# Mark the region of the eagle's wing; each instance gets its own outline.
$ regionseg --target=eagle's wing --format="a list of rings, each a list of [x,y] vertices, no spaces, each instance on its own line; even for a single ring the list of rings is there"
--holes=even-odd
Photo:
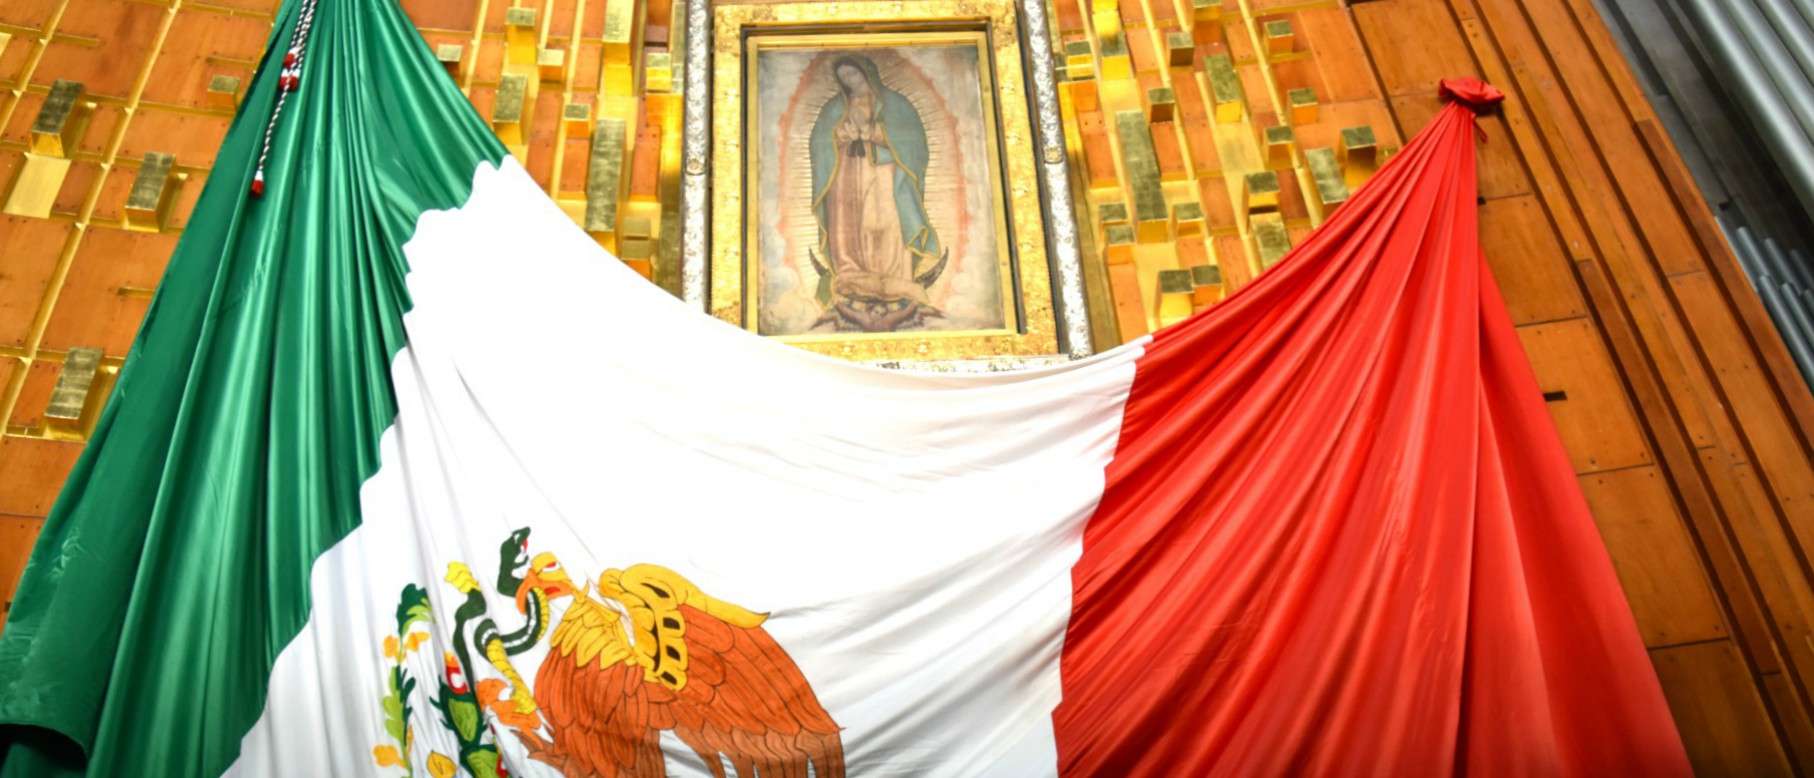
[[[565,775],[610,778],[663,778],[666,769],[659,745],[659,730],[672,726],[667,717],[651,717],[653,707],[673,700],[673,692],[645,682],[642,666],[632,658],[618,613],[580,591],[550,638],[550,651],[538,670],[534,693],[553,735],[553,743],[543,743],[531,733],[523,737],[533,757],[556,767]]]
[[[739,776],[807,777],[809,761],[817,778],[842,778],[845,773],[839,727],[822,707],[804,675],[777,642],[760,625],[767,617],[706,596],[686,579],[664,568],[641,564],[616,576],[626,599],[642,600],[629,610],[638,627],[636,653],[650,687],[674,693],[673,701],[652,703],[658,717],[671,720],[676,735],[701,755],[716,774],[720,769],[720,755],[728,757]]]

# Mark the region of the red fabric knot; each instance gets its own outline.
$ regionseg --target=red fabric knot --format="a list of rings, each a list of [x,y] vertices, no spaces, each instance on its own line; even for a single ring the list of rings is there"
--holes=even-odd
[[[1478,113],[1491,108],[1504,100],[1505,94],[1496,87],[1471,77],[1460,77],[1441,81],[1439,93],[1442,98],[1455,100],[1465,104]]]

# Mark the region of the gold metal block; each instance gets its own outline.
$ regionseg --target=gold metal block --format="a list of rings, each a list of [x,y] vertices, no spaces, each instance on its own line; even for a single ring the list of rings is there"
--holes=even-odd
[[[603,55],[606,64],[628,66],[632,64],[634,38],[636,22],[636,0],[605,0],[605,15],[603,37]]]
[[[650,93],[643,95],[644,109],[651,123],[661,124],[665,128],[671,125],[676,133],[684,113],[684,104],[683,95],[678,93]]]
[[[1262,136],[1268,168],[1272,170],[1286,170],[1294,167],[1296,146],[1295,131],[1289,126],[1266,127],[1262,132]]]
[[[1128,78],[1134,78],[1134,58],[1128,54],[1128,41],[1125,34],[1121,34],[1121,25],[1117,19],[1116,23],[1103,32],[1104,27],[1097,27],[1097,43],[1103,47],[1103,81],[1114,82]]]
[[[138,231],[158,232],[163,229],[181,177],[174,170],[174,154],[150,152],[144,156],[131,188],[123,211],[125,228]]]
[[[210,79],[206,92],[206,100],[211,107],[228,110],[233,110],[237,108],[240,100],[240,79],[234,76],[214,75]]]
[[[84,123],[77,115],[80,101],[86,91],[83,83],[58,79],[54,82],[31,128],[30,135],[30,151],[37,154],[66,158],[79,142]]]
[[[1169,66],[1176,68],[1189,68],[1194,64],[1196,52],[1195,43],[1191,35],[1183,32],[1176,32],[1167,34],[1166,41]]]
[[[653,245],[651,241],[645,238],[633,239],[620,234],[618,254],[618,258],[628,264],[638,261],[648,262],[653,255]]]
[[[1289,54],[1293,47],[1294,31],[1289,20],[1280,19],[1266,22],[1263,27],[1266,50],[1269,55]]]
[[[537,34],[537,15],[535,9],[525,8],[508,8],[506,12],[506,64],[531,65],[535,63],[538,49]]]
[[[619,204],[622,192],[624,159],[627,148],[627,122],[621,118],[603,118],[596,122],[592,135],[592,147],[587,176],[584,229],[595,236],[607,249],[615,251],[619,219]]]
[[[50,419],[73,420],[81,418],[100,366],[103,353],[100,348],[77,347],[69,350],[65,356],[62,368],[51,394],[49,404],[43,414]]]
[[[491,119],[494,131],[507,146],[519,146],[525,143],[523,124],[525,102],[528,88],[527,77],[521,74],[508,73],[501,76],[497,90]]]
[[[619,233],[622,238],[627,240],[642,239],[646,240],[654,236],[651,218],[644,216],[627,216],[621,220],[621,226]]]
[[[1158,271],[1157,277],[1155,309],[1160,326],[1167,326],[1188,318],[1193,313],[1193,295],[1195,287],[1191,272],[1185,269],[1166,269]]]
[[[675,81],[673,77],[672,56],[668,51],[651,51],[644,55],[644,92],[662,94],[674,92]]]
[[[1326,209],[1331,209],[1347,200],[1350,194],[1334,150],[1329,148],[1318,148],[1305,150],[1305,158],[1314,182],[1318,199]]]
[[[566,126],[568,140],[589,137],[592,128],[591,113],[592,106],[588,104],[570,103],[563,106],[562,119]]]
[[[1114,226],[1124,226],[1129,224],[1129,213],[1125,203],[1117,201],[1105,203],[1098,206],[1097,212],[1098,220],[1102,227],[1106,228]]]
[[[624,259],[620,258],[623,263],[638,273],[646,280],[652,280],[653,265],[651,260],[647,259]]]
[[[1173,232],[1177,239],[1181,239],[1200,237],[1205,234],[1205,215],[1200,203],[1192,201],[1175,204],[1172,209]]]
[[[1100,108],[1100,97],[1097,83],[1095,79],[1073,80],[1062,85],[1070,93],[1074,109],[1079,112],[1094,112]]]
[[[1201,43],[1209,43],[1222,39],[1220,27],[1222,9],[1220,0],[1192,0],[1192,28],[1193,38]]]
[[[1371,126],[1359,126],[1342,129],[1340,133],[1341,143],[1338,149],[1338,160],[1348,169],[1364,169],[1370,172],[1376,164],[1378,144]]]
[[[1193,287],[1192,300],[1195,305],[1206,305],[1218,302],[1225,296],[1225,289],[1219,265],[1200,265],[1189,268]]]
[[[1223,53],[1208,57],[1205,61],[1214,104],[1215,118],[1216,123],[1235,123],[1240,121],[1244,111],[1244,94],[1241,82],[1230,55]]]
[[[536,64],[541,81],[558,83],[563,80],[566,61],[566,52],[561,49],[553,49],[543,48],[538,51],[536,58]]]
[[[1122,111],[1115,114],[1116,127],[1129,189],[1132,195],[1133,210],[1137,239],[1142,243],[1164,242],[1169,239],[1169,220],[1156,153],[1148,124],[1143,114],[1137,111]]]
[[[1147,91],[1148,118],[1151,123],[1172,122],[1176,113],[1176,95],[1173,89],[1169,87],[1159,87]]]
[[[451,76],[457,78],[463,75],[463,46],[456,44],[440,44],[436,50],[436,57]]]
[[[1123,224],[1110,227],[1105,230],[1105,262],[1111,265],[1132,263],[1134,258],[1135,233],[1131,226]]]
[[[1313,89],[1308,88],[1292,89],[1287,94],[1288,109],[1291,123],[1295,125],[1303,125],[1317,123],[1319,111],[1316,95]]]
[[[1066,75],[1075,80],[1093,77],[1095,73],[1095,55],[1088,41],[1070,41],[1064,45],[1064,64]]]
[[[72,164],[70,159],[28,153],[24,155],[24,162],[6,194],[4,206],[0,210],[7,214],[43,218],[50,216],[58,194]]]
[[[633,67],[627,63],[608,63],[602,67],[600,88],[606,97],[615,98],[630,98],[634,96],[635,74]]]
[[[1277,173],[1272,170],[1247,174],[1244,179],[1244,205],[1250,214],[1276,210],[1279,206],[1281,183]]]
[[[1269,268],[1291,250],[1289,235],[1281,214],[1273,212],[1252,215],[1251,230],[1255,240],[1256,251],[1263,269]]]

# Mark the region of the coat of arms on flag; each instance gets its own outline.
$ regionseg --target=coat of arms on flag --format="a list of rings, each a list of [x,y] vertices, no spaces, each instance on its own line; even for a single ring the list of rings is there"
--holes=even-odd
[[[650,564],[606,571],[593,583],[575,583],[551,551],[528,555],[530,529],[523,527],[502,542],[495,594],[514,603],[523,623],[506,634],[490,615],[484,590],[466,563],[450,562],[445,582],[467,597],[454,614],[453,650],[445,654],[445,672],[431,700],[439,721],[459,742],[457,759],[435,751],[426,758],[431,773],[446,778],[461,768],[477,778],[506,775],[495,740],[509,731],[527,750],[528,756],[569,776],[666,776],[659,734],[670,730],[721,777],[727,760],[737,775],[807,775],[837,778],[845,774],[839,730],[792,659],[761,626],[767,616],[711,597],[676,572]],[[410,763],[412,698],[420,687],[404,661],[430,635],[415,628],[434,619],[424,590],[412,583],[405,586],[397,609],[398,635],[385,637],[385,654],[394,664],[382,702],[391,741],[372,749],[378,767],[406,767]],[[546,639],[550,643],[531,684],[511,660]],[[476,655],[498,674],[473,684]],[[560,618],[550,614],[557,602],[566,606]]]

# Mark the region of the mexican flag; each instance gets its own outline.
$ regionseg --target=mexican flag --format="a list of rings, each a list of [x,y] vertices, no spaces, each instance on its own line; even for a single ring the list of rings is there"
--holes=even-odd
[[[1473,115],[1499,98],[1479,81],[1451,82],[1448,107],[1284,262],[1219,306],[1151,337],[1060,367],[991,375],[920,374],[842,363],[777,344],[708,318],[641,280],[577,229],[497,143],[391,0],[291,0],[91,443],[46,524],[0,644],[4,775],[613,776],[1512,774],[1684,774],[1687,760],[1626,604],[1476,243]]]

